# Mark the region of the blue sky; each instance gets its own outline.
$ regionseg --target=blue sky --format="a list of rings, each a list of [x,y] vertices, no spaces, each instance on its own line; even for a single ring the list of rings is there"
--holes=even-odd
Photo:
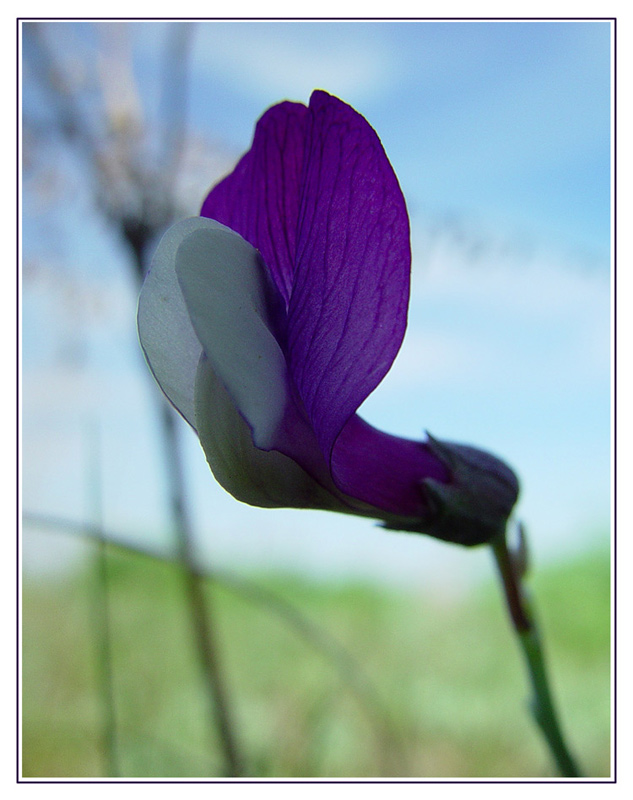
[[[534,232],[598,251],[604,258],[609,234],[609,52],[610,30],[608,23],[465,23],[280,23],[210,24],[196,31],[195,53],[202,67],[193,82],[191,118],[199,127],[210,126],[245,149],[249,143],[253,120],[267,106],[285,97],[306,102],[312,88],[321,87],[344,98],[371,120],[381,136],[413,211],[477,215],[523,233]]]
[[[248,147],[256,119],[270,105],[285,98],[307,101],[312,88],[325,88],[355,106],[377,130],[401,182],[412,220],[413,284],[408,333],[395,367],[361,410],[370,422],[410,438],[429,430],[435,435],[486,447],[507,459],[518,470],[524,487],[518,514],[527,521],[536,551],[546,557],[593,544],[609,524],[610,422],[610,29],[608,23],[385,23],[207,23],[196,26],[190,71],[189,114],[190,127],[219,145],[229,162]],[[73,262],[58,278],[42,279],[26,288],[24,302],[24,509],[62,513],[77,519],[86,515],[86,420],[97,419],[104,430],[102,463],[107,521],[113,528],[144,538],[165,524],[160,467],[152,422],[152,388],[142,373],[134,330],[134,303],[120,250],[79,199],[45,218],[25,195],[25,259],[34,255],[51,263]],[[487,558],[425,539],[383,534],[366,521],[314,513],[252,510],[233,501],[213,481],[194,437],[186,434],[190,486],[203,549],[226,563],[279,564],[330,574],[354,571],[407,577],[470,574]],[[159,52],[166,25],[140,22],[132,26],[134,62],[142,99],[155,126],[160,125]],[[73,291],[79,299],[81,369],[59,365],[60,342],[72,340],[73,326],[59,301]],[[69,47],[90,49],[95,38],[87,28],[59,29]],[[101,314],[90,313],[95,296],[101,299]]]

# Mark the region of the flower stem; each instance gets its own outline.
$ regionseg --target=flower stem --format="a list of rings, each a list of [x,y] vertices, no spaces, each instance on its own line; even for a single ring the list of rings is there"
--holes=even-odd
[[[509,551],[505,532],[491,543],[504,590],[508,610],[524,656],[530,679],[533,695],[530,705],[535,720],[541,731],[554,758],[560,773],[563,777],[580,777],[580,772],[564,740],[554,705],[546,669],[543,648],[537,625],[522,582],[526,564],[522,563],[523,555]]]

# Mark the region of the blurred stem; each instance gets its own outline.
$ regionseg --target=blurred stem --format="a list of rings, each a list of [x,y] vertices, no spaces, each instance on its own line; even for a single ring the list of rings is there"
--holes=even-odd
[[[98,691],[101,704],[102,734],[102,748],[105,775],[109,777],[119,777],[119,772],[117,755],[116,716],[111,644],[110,607],[108,580],[107,546],[103,530],[100,465],[101,460],[99,431],[96,426],[91,427],[89,440],[91,445],[89,456],[89,483],[91,511],[96,542],[96,571],[95,590],[93,600],[93,625],[96,649],[96,660]]]
[[[537,625],[522,582],[525,570],[524,553],[514,553],[509,550],[505,531],[491,543],[504,590],[508,610],[521,648],[526,662],[533,693],[530,705],[533,716],[543,735],[560,772],[563,777],[580,777],[580,772],[565,742],[554,705],[546,668],[543,648]]]
[[[241,598],[257,604],[274,613],[298,632],[308,644],[323,655],[337,670],[341,679],[356,696],[364,709],[370,714],[377,735],[380,755],[385,774],[406,774],[406,757],[403,739],[380,700],[378,694],[362,667],[340,643],[324,629],[314,623],[291,604],[270,590],[237,576],[213,570],[210,574],[212,580],[221,580],[226,589],[233,591]]]
[[[182,158],[184,146],[187,102],[187,69],[189,65],[189,54],[194,32],[193,23],[183,22],[171,25],[167,30],[163,69],[161,105],[161,118],[167,122],[164,128],[161,156],[163,161],[161,178],[165,185],[174,187]]]
[[[196,567],[190,525],[185,503],[181,453],[173,410],[164,403],[161,407],[161,423],[166,451],[166,461],[168,468],[170,499],[175,525],[179,558],[184,567],[185,584],[191,621],[200,664],[205,680],[209,705],[223,751],[226,776],[239,778],[243,773],[242,763],[238,753],[225,686],[222,676],[215,633],[209,608],[209,599],[204,596],[202,575]]]
[[[203,577],[196,565],[191,527],[187,510],[183,473],[182,457],[174,412],[164,399],[157,396],[159,403],[159,421],[161,429],[168,483],[169,499],[176,536],[176,545],[180,562],[183,566],[190,617],[201,670],[204,678],[212,724],[217,730],[224,757],[224,770],[227,777],[239,777],[243,775],[243,764],[238,752],[226,689],[221,669],[209,598],[205,598],[203,588]],[[134,270],[140,286],[145,273],[145,257],[150,234],[149,229],[141,224],[137,227],[131,226],[123,229],[123,235],[131,250]]]
[[[96,647],[97,679],[101,704],[102,726],[102,748],[104,763],[104,772],[107,777],[119,777],[116,742],[115,700],[112,669],[111,637],[109,613],[108,574],[106,544],[98,529],[99,539],[97,543],[95,592],[93,613]]]

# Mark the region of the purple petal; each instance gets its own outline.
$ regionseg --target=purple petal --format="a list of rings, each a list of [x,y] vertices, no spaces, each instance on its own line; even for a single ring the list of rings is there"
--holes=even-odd
[[[269,109],[261,118],[257,124],[251,149],[240,161],[234,171],[212,190],[202,206],[201,215],[217,220],[237,232],[260,251],[282,296],[287,303],[291,294],[295,260],[297,221],[300,204],[301,180],[303,168],[306,132],[309,124],[309,111],[303,104],[284,102]]]
[[[377,135],[362,116],[340,100],[318,90],[312,96],[309,107],[287,102],[277,105],[265,113],[257,125],[251,150],[243,157],[233,173],[210,192],[200,213],[218,220],[239,233],[260,251],[288,307],[287,356],[291,375],[325,458],[329,459],[333,442],[348,418],[387,373],[399,349],[405,332],[409,289],[410,255],[408,216],[402,192]]]
[[[372,427],[355,414],[342,429],[333,450],[331,465],[334,482],[342,492],[389,513],[404,517],[408,516],[420,518],[430,511],[422,491],[422,481],[429,478],[444,483],[449,482],[450,474],[442,462],[425,443],[408,440],[386,434]]]
[[[396,177],[379,140],[365,119],[343,102],[320,91],[312,94],[310,106],[312,124],[307,144],[297,242],[294,282],[289,306],[288,355],[290,371],[325,456],[329,459],[331,448],[343,425],[388,371],[400,347],[405,332],[409,292],[410,252],[408,218],[405,203]]]

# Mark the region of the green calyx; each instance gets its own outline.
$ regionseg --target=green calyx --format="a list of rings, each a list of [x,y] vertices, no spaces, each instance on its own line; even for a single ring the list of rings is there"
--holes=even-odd
[[[467,546],[473,546],[489,542],[504,531],[519,494],[518,479],[510,467],[493,455],[473,447],[439,440],[428,434],[428,449],[445,465],[449,473],[449,481],[445,483],[431,478],[421,480],[420,489],[428,511],[419,522],[399,529],[427,534],[443,540]]]

